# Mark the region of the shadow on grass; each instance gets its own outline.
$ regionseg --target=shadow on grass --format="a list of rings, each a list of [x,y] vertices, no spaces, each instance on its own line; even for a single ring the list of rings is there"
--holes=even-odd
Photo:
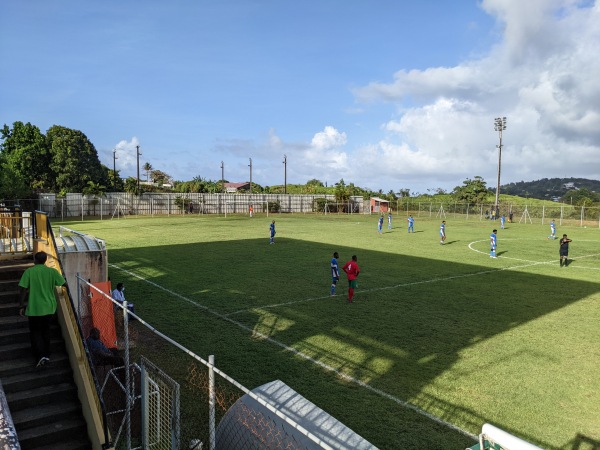
[[[232,321],[269,336],[345,374],[401,399],[418,398],[423,400],[422,407],[448,422],[466,424],[472,433],[477,433],[482,424],[492,418],[424,392],[423,388],[455,365],[465,349],[564,307],[600,290],[600,284],[508,270],[475,263],[489,261],[486,254],[466,264],[395,254],[282,238],[273,247],[264,239],[150,247],[109,251],[109,261],[181,296],[166,300],[169,294],[135,280],[135,288],[128,291],[130,301],[135,301],[138,314],[152,322],[168,335],[179,335],[191,345],[199,329],[207,352],[211,352],[210,342],[234,336],[227,346],[232,353],[240,351],[237,333],[230,332]],[[341,279],[335,299],[329,297],[329,261],[334,250],[340,252],[342,264],[357,252],[361,272],[355,305],[349,309],[345,301],[346,281]],[[239,355],[239,365],[248,368],[246,382],[253,380],[256,385],[273,378],[265,367],[273,352],[273,346],[261,356]],[[212,329],[202,321],[216,320],[204,310],[198,310],[198,317],[177,319],[181,297],[204,306],[218,314],[220,325]],[[510,432],[550,449],[560,448],[527,434],[527,429],[515,429],[494,423]],[[347,406],[360,416],[372,413],[372,403],[359,404],[348,398]],[[491,286],[510,286],[511,295],[501,299],[488,293]],[[116,280],[127,275],[111,268],[112,278]],[[396,434],[410,434],[398,422]],[[266,361],[261,368],[253,357]],[[532,286],[536,286],[535,295],[530,295]],[[366,430],[357,430],[368,439]]]

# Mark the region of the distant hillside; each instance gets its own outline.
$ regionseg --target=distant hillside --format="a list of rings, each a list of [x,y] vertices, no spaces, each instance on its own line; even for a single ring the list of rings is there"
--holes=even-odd
[[[554,197],[562,197],[567,191],[578,189],[585,188],[593,192],[600,193],[600,181],[581,178],[545,178],[537,181],[511,183],[500,187],[500,193],[505,194],[542,199],[550,199]]]

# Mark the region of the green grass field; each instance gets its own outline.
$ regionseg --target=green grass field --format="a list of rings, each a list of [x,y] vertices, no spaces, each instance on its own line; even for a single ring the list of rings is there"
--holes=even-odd
[[[600,331],[600,229],[558,226],[558,234],[569,233],[571,265],[561,268],[558,262],[558,241],[547,240],[548,225],[507,224],[505,230],[496,222],[447,217],[447,242],[443,247],[438,240],[439,218],[416,217],[415,234],[407,234],[405,217],[394,216],[393,230],[376,233],[377,216],[351,215],[273,215],[268,217],[210,216],[147,218],[62,223],[71,228],[107,240],[111,280],[126,282],[128,300],[135,303],[137,313],[162,332],[204,357],[215,354],[217,366],[249,388],[278,378],[382,449],[437,448],[462,449],[475,443],[467,435],[476,435],[486,421],[547,449],[591,449],[600,447]],[[339,251],[341,265],[356,253],[361,270],[354,305],[346,304],[347,284],[343,276],[336,297],[329,297],[330,277],[329,264],[333,251]],[[498,227],[498,259],[489,259],[489,233]],[[268,225],[275,218],[277,226],[276,245],[268,244]]]

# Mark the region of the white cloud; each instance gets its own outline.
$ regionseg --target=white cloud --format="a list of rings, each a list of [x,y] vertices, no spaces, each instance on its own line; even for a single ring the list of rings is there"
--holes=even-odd
[[[115,146],[117,160],[116,165],[117,169],[122,177],[129,176],[128,174],[133,170],[137,171],[137,150],[136,146],[140,145],[138,138],[134,136],[130,141],[124,140],[119,141]],[[143,149],[140,148],[140,152],[142,156],[140,156],[140,171],[145,161],[143,158]]]
[[[399,69],[391,83],[372,83],[354,91],[358,100],[365,102],[392,101],[397,107],[397,116],[381,126],[388,134],[378,143],[356,151],[352,162],[361,169],[354,174],[361,178],[379,176],[395,186],[405,185],[413,179],[432,187],[447,183],[448,189],[475,175],[483,175],[490,185],[495,185],[498,155],[498,134],[494,132],[493,119],[498,116],[508,116],[508,127],[504,134],[502,161],[502,183],[550,177],[579,176],[600,179],[600,77],[600,5],[586,6],[575,0],[483,0],[481,7],[496,17],[503,34],[500,42],[480,59],[473,59],[453,67],[433,67],[423,70]],[[383,184],[375,181],[368,183],[377,186]]]

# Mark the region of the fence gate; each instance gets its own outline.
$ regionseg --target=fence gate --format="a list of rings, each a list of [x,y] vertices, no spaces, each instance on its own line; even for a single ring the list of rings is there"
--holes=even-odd
[[[141,361],[141,394],[142,416],[142,448],[149,449],[180,450],[180,423],[179,398],[180,392],[179,384],[171,378],[147,359],[142,356]]]

